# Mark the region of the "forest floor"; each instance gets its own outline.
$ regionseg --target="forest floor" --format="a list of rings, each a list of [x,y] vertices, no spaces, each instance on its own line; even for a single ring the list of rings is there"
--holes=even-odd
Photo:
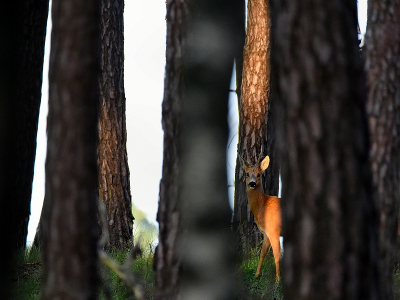
[[[282,299],[282,285],[276,283],[275,276],[275,263],[271,251],[266,255],[261,274],[259,278],[254,278],[259,258],[259,249],[251,249],[244,254],[242,262],[238,267],[237,277],[239,293],[239,299]],[[39,251],[34,249],[19,256],[14,281],[15,294],[17,300],[40,300],[41,263]],[[111,299],[116,300],[122,300],[135,299],[131,290],[127,288],[118,276],[102,264],[100,267],[101,282],[101,286],[98,299],[103,300]],[[146,248],[142,246],[143,254],[135,260],[132,265],[132,271],[141,281],[146,299],[153,299],[154,281],[154,272],[152,266],[154,251],[154,247],[150,242]],[[400,270],[395,274],[394,293],[394,300],[400,300]],[[129,251],[111,252],[110,256],[121,264],[123,263]],[[112,297],[106,297],[104,293],[109,293]]]

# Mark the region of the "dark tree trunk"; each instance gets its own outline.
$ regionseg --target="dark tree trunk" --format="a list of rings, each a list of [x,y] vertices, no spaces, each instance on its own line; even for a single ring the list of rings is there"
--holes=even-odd
[[[181,299],[235,299],[232,240],[229,228],[231,215],[227,194],[226,149],[228,138],[228,126],[227,121],[229,89],[234,58],[240,48],[239,32],[240,28],[240,1],[188,0],[189,14],[187,32],[187,50],[184,62],[184,72],[186,83],[186,91],[183,103],[180,126],[179,153],[180,168],[179,173],[179,207],[182,220],[182,234],[179,239],[179,252],[183,267],[182,269],[180,295]]]
[[[24,43],[20,38],[23,26],[20,21],[21,15],[21,11],[17,1],[5,2],[3,7],[0,11],[0,37],[2,41],[6,41],[0,48],[0,154],[0,190],[2,198],[0,202],[0,239],[2,242],[2,255],[3,259],[0,260],[0,299],[14,299],[11,294],[11,273],[14,260],[13,260],[16,249],[18,228],[15,223],[15,214],[11,213],[15,210],[15,203],[7,200],[14,198],[15,191],[13,188],[16,180],[15,175],[12,171],[16,162],[13,156],[18,146],[17,115],[18,117],[16,91],[18,87],[19,76],[17,68],[19,61],[18,51]]]
[[[124,86],[124,33],[123,20],[124,0],[102,0],[102,18],[101,27],[102,49],[101,62],[102,72],[100,78],[99,136],[98,155],[99,185],[99,194],[106,207],[110,238],[107,247],[121,249],[132,242],[133,235],[132,231],[133,221],[129,173],[126,145],[126,117],[125,113],[126,105]]]
[[[275,126],[276,122],[274,113],[271,107],[275,104],[274,99],[272,94],[270,94],[268,102],[267,127],[266,135],[266,139],[264,142],[264,152],[263,157],[267,155],[270,157],[270,161],[269,165],[267,169],[263,175],[263,188],[265,194],[274,196],[278,196],[279,190],[280,161],[279,152],[278,154],[276,143],[276,130]]]
[[[371,137],[371,146],[370,157],[372,165],[375,199],[379,212],[380,260],[379,264],[381,274],[382,294],[380,299],[393,299],[393,271],[397,239],[399,203],[400,131],[400,0],[389,1],[370,0],[368,10],[368,24],[366,36],[366,60],[368,95],[367,108]]]
[[[167,17],[166,67],[165,72],[164,95],[162,106],[162,123],[164,134],[164,147],[162,177],[160,184],[160,194],[157,217],[159,225],[159,243],[156,249],[155,262],[155,299],[176,299],[179,288],[180,262],[177,256],[177,239],[179,224],[181,217],[178,208],[178,182],[179,168],[178,145],[178,134],[179,114],[182,106],[183,92],[184,87],[182,70],[183,66],[184,45],[186,40],[186,34],[185,29],[187,14],[186,0],[168,0],[166,4],[167,8]]]
[[[65,0],[63,1],[53,0],[52,9],[53,28],[52,32],[49,77],[49,87],[48,143],[46,163],[46,190],[43,211],[43,241],[42,254],[43,266],[42,299],[96,299],[97,285],[97,195],[97,172],[96,149],[98,133],[98,118],[97,109],[99,101],[98,82],[100,66],[99,50],[100,46],[100,3],[96,1]]]
[[[372,194],[372,176],[369,161],[369,141],[365,102],[366,98],[363,66],[359,55],[357,35],[357,4],[355,0],[333,0],[328,2],[304,0],[271,0],[272,29],[272,77],[276,79],[272,88],[276,90],[277,118],[287,151],[283,159],[282,172],[283,187],[282,202],[284,247],[282,280],[286,299],[379,299],[378,252],[378,227],[377,216]]]
[[[251,164],[255,164],[261,155],[265,154],[260,152],[265,149],[264,145],[266,138],[266,120],[268,104],[269,84],[269,36],[270,28],[268,12],[268,3],[264,0],[249,0],[248,7],[246,37],[246,41],[243,53],[243,76],[241,88],[239,116],[239,134],[238,153]],[[256,225],[248,204],[243,172],[238,171],[235,180],[234,226],[237,235],[238,245],[243,249],[249,246],[253,247],[260,241],[262,241],[262,236]],[[240,164],[237,159],[237,169]]]
[[[0,299],[13,299],[8,289],[11,285],[9,280],[14,277],[9,274],[15,251],[25,248],[30,210],[30,205],[36,144],[37,123],[41,96],[41,90],[45,33],[48,10],[48,1],[40,1],[12,1],[3,5],[0,16],[0,38],[3,42],[0,51],[0,174],[0,190],[1,194],[0,209],[0,236],[3,251],[0,266]]]
[[[39,111],[40,106],[43,71],[44,49],[49,4],[49,0],[44,0],[36,1],[31,0],[23,2],[21,9],[23,32],[21,32],[23,44],[19,51],[20,58],[18,65],[19,79],[17,92],[17,108],[18,113],[16,126],[17,126],[19,145],[14,153],[15,161],[15,166],[12,170],[15,174],[14,188],[15,193],[10,200],[14,205],[15,221],[18,229],[17,238],[17,246],[20,248],[25,248],[29,218],[36,147],[36,142]]]

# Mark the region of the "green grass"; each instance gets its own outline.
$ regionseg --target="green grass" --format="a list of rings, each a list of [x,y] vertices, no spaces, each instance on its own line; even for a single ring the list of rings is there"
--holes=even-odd
[[[27,250],[26,252],[18,256],[14,283],[14,291],[15,299],[22,300],[40,300],[41,268],[40,252],[36,249],[32,247],[32,251]],[[154,281],[154,272],[152,266],[154,250],[152,243],[148,243],[147,247],[142,243],[143,254],[135,259],[132,265],[132,269],[135,275],[139,278],[143,288],[146,299],[153,299]],[[127,288],[120,278],[116,274],[101,263],[99,263],[99,270],[101,282],[99,289],[99,300],[107,300],[104,293],[105,289],[109,291],[113,300],[124,300],[135,299],[131,290]],[[122,264],[129,252],[129,248],[125,251],[115,251],[109,253],[110,257]]]
[[[241,264],[238,265],[238,286],[240,286],[240,295],[239,299],[282,299],[282,284],[277,285],[275,281],[275,264],[271,251],[266,255],[261,274],[259,278],[254,278],[259,259],[259,248],[255,249],[249,249],[243,256]],[[40,287],[41,267],[40,254],[38,250],[33,249],[30,253],[28,251],[18,256],[14,283],[15,295],[15,299],[22,300],[40,300]],[[134,261],[132,268],[135,275],[139,277],[144,290],[146,299],[153,299],[154,281],[154,272],[152,268],[154,249],[151,242],[142,241],[143,254]],[[113,300],[125,300],[134,299],[133,293],[127,288],[119,277],[100,262],[99,270],[102,284],[99,289],[99,300],[107,300],[104,294],[104,290],[109,290]],[[394,274],[394,300],[400,300],[400,269]],[[129,251],[114,251],[108,254],[122,265]]]
[[[258,265],[261,247],[253,249],[249,249],[244,253],[242,261],[238,268],[239,274],[244,282],[244,286],[242,288],[239,299],[282,299],[282,285],[276,283],[275,264],[271,249],[266,256],[262,268],[260,276],[255,279],[255,273]]]
[[[145,299],[153,299],[154,281],[154,272],[152,267],[154,252],[154,248],[150,242],[147,247],[143,247],[143,242],[142,244],[143,254],[135,259],[132,265],[132,270],[137,278],[139,278],[141,284],[145,295]],[[106,300],[104,293],[104,287],[108,288],[111,293],[112,299],[116,300],[135,299],[131,290],[127,288],[123,282],[113,271],[109,270],[106,266],[102,265],[100,271],[103,283],[99,299],[102,300]],[[108,254],[112,258],[121,264],[123,264],[129,252],[129,248],[125,251],[114,251]]]
[[[400,269],[397,269],[396,273],[394,275],[394,285],[393,290],[394,300],[400,300]]]
[[[36,249],[32,249],[29,253],[29,250],[17,256],[17,264],[15,275],[15,281],[14,292],[16,299],[23,300],[34,300],[39,299],[40,288],[41,268],[41,264],[40,253]]]

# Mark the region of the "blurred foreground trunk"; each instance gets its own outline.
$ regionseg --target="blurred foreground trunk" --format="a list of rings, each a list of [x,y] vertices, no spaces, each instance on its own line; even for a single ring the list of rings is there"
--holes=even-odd
[[[181,219],[181,234],[178,242],[179,256],[182,262],[182,269],[180,285],[180,299],[235,299],[236,292],[234,279],[233,236],[230,230],[230,221],[231,215],[227,193],[226,150],[228,139],[228,128],[227,119],[229,90],[234,58],[240,48],[239,32],[240,28],[240,1],[188,0],[189,15],[187,30],[187,50],[184,61],[184,71],[186,86],[179,129],[180,136],[178,149],[180,165],[179,176],[179,208]]]
[[[280,144],[279,152],[284,153],[282,172],[283,189],[282,200],[284,247],[282,280],[286,299],[379,299],[380,290],[378,268],[378,226],[377,215],[372,195],[372,176],[369,160],[369,135],[365,104],[366,97],[365,78],[358,48],[357,29],[357,0],[334,0],[327,2],[317,2],[309,0],[271,0],[272,32],[272,76],[277,98],[274,110],[284,144]]]
[[[41,299],[89,300],[97,298],[97,237],[99,233],[97,229],[97,178],[96,149],[98,133],[97,126],[98,118],[97,111],[99,95],[98,90],[98,82],[100,66],[99,54],[100,26],[100,5],[99,1],[54,0],[52,6],[52,17],[53,23],[49,72],[49,86],[48,145],[46,163],[46,187],[43,211],[43,242],[42,253],[43,267]]]
[[[375,199],[379,212],[380,259],[379,263],[383,290],[380,299],[393,299],[393,273],[397,242],[398,230],[399,199],[400,149],[400,11],[400,0],[390,1],[370,0],[368,10],[368,23],[365,43],[366,53],[365,51],[368,90],[367,107],[371,136],[371,146],[370,157],[372,165]]]

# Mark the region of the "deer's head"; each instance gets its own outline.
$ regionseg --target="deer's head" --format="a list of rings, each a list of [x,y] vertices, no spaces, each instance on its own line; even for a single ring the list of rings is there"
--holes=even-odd
[[[268,155],[260,163],[261,155],[258,161],[255,165],[251,165],[239,155],[241,165],[245,173],[246,179],[246,184],[247,188],[251,189],[255,189],[259,187],[260,186],[261,178],[261,174],[268,168],[270,160]]]

